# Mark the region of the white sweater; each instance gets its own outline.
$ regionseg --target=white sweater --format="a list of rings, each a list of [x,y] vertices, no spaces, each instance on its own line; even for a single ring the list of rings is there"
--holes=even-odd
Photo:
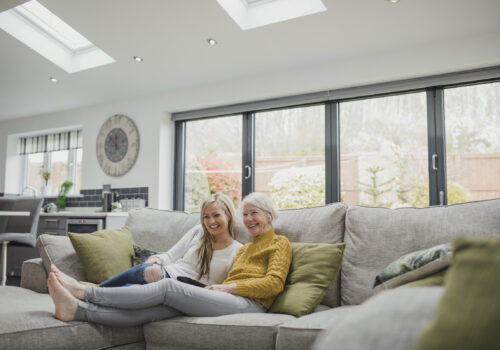
[[[201,225],[197,225],[188,231],[171,249],[164,253],[156,255],[160,258],[162,264],[171,278],[175,279],[179,276],[186,276],[198,281],[199,268],[197,250],[198,252],[203,235],[203,230]],[[225,248],[220,250],[215,250],[210,264],[210,274],[202,277],[199,281],[207,285],[218,284],[222,283],[226,278],[231,268],[235,256],[238,250],[243,245],[234,239],[232,244]]]

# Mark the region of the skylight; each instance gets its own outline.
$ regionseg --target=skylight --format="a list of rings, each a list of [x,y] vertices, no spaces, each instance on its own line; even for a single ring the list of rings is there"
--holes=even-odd
[[[243,30],[249,29],[300,17],[320,12],[327,11],[321,0],[217,0],[218,2],[230,16],[239,26]]]
[[[104,65],[110,63],[115,62],[115,60],[97,47],[66,23],[38,2],[33,0],[7,11],[0,13],[0,28],[2,29],[67,72],[72,73]]]

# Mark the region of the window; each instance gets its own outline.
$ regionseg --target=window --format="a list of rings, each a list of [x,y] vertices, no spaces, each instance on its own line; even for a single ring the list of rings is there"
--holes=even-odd
[[[224,181],[223,191],[238,191],[236,204],[242,196],[255,191],[267,193],[280,208],[299,208],[341,201],[351,205],[356,204],[394,208],[410,206],[421,207],[500,197],[500,140],[500,66],[470,71],[312,93],[177,113],[173,114],[176,132],[174,208],[191,210],[200,205],[200,198],[196,202],[190,197],[204,197],[217,188],[208,184],[208,174],[235,174],[235,181]],[[192,159],[214,151],[224,162],[212,171],[194,167]],[[191,177],[202,172],[205,183],[200,188]]]
[[[241,175],[242,153],[242,115],[200,120],[187,123],[186,130],[186,152],[184,202],[184,208],[188,211],[200,211],[203,201],[208,198],[211,193],[221,192],[229,195],[237,207],[241,199]]]
[[[298,208],[325,205],[325,109],[323,104],[319,106],[303,107],[262,112],[255,114],[255,191],[264,193],[270,196],[279,208]]]
[[[24,157],[24,179],[20,194],[29,195],[33,194],[28,189],[47,196],[56,196],[61,186],[64,181],[70,181],[74,184],[70,191],[71,194],[79,193],[81,188],[82,152],[82,144],[81,131],[68,132],[30,137],[21,138],[19,142],[19,154]],[[44,179],[44,171],[48,176]]]
[[[429,196],[427,158],[426,96],[423,92],[340,103],[341,177],[341,200],[349,204],[360,204],[372,206],[394,207],[409,206],[423,207],[429,205]]]
[[[476,200],[499,198],[500,192],[500,82],[446,89],[444,93],[446,132],[447,184],[447,194],[448,204]]]

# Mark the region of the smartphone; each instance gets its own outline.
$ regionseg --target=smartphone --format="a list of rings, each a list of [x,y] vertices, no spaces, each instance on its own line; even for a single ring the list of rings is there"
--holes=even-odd
[[[177,279],[179,281],[185,283],[191,284],[202,288],[206,287],[206,285],[198,281],[188,277],[184,276],[178,276]]]

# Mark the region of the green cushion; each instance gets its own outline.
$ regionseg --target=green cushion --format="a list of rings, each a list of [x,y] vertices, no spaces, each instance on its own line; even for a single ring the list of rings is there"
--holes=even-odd
[[[445,291],[432,321],[420,336],[416,350],[469,349],[498,349],[500,345],[500,333],[497,328],[500,323],[500,239],[470,238],[461,237],[455,240],[453,263],[448,272],[445,279]]]
[[[133,246],[134,242],[130,230],[126,227],[115,229],[105,229],[89,234],[67,233],[80,261],[85,269],[87,280],[94,283],[99,283],[108,279],[116,275],[133,266],[134,251]]]
[[[341,266],[345,243],[334,244],[314,243],[291,243],[292,249],[292,261],[283,292],[279,294],[269,310],[269,312],[290,314],[298,317],[309,313],[319,304],[330,288],[336,279]]]

